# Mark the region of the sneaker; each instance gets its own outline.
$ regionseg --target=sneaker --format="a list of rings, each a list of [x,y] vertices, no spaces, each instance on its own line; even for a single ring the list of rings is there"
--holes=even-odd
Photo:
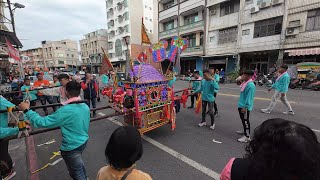
[[[198,124],[199,127],[206,126],[206,122],[203,122],[201,123]]]
[[[266,109],[261,109],[262,114],[263,113],[270,114],[271,113],[270,110]]]
[[[215,129],[215,125],[214,123],[211,127],[210,125],[210,129],[214,130]]]
[[[240,130],[241,131],[236,131],[236,133],[240,135],[244,135],[244,132]]]
[[[240,138],[239,137],[238,142],[245,143],[249,143],[247,142],[251,141],[250,137],[249,137],[244,136]]]
[[[294,115],[294,112],[292,111],[285,111],[287,112],[283,112],[283,114],[288,115]]]
[[[193,109],[195,107],[191,106],[189,107],[187,108],[189,109]]]
[[[16,174],[16,172],[12,170],[8,175],[3,178],[3,180],[9,180],[13,178]]]

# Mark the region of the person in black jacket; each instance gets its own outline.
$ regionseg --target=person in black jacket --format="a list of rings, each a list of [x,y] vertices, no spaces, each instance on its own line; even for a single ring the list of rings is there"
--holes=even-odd
[[[84,99],[87,100],[87,104],[89,107],[90,109],[90,101],[91,103],[93,108],[96,108],[96,105],[98,93],[98,86],[96,82],[92,79],[92,75],[91,73],[87,73],[84,80],[81,84],[81,86],[84,92]],[[96,116],[96,111],[93,111],[93,116]]]

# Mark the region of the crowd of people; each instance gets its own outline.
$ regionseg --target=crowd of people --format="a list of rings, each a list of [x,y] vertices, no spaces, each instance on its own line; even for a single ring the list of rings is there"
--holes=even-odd
[[[240,96],[237,106],[243,130],[236,132],[244,136],[238,139],[239,142],[248,143],[245,158],[232,158],[226,165],[221,174],[220,180],[320,180],[320,146],[315,134],[310,128],[303,125],[282,119],[269,119],[256,128],[251,139],[251,130],[249,117],[254,105],[254,100],[256,88],[252,79],[254,71],[249,70],[243,72],[241,77]],[[60,127],[62,135],[62,142],[60,148],[61,154],[64,160],[71,178],[77,180],[87,180],[87,174],[82,154],[86,147],[89,137],[88,133],[90,122],[90,104],[94,109],[99,95],[98,85],[91,73],[87,73],[82,80],[76,74],[72,80],[68,75],[62,74],[56,77],[55,84],[59,87],[35,91],[30,86],[30,82],[26,78],[23,88],[32,90],[30,101],[24,101],[19,104],[19,109],[24,112],[28,124],[38,128],[45,128]],[[105,155],[109,165],[101,168],[97,174],[97,180],[135,179],[148,180],[152,179],[150,175],[136,169],[135,163],[143,156],[143,145],[139,131],[134,127],[130,126],[118,127],[112,134],[105,149]],[[209,115],[211,119],[210,128],[215,130],[215,118],[218,114],[218,107],[215,100],[219,92],[219,78],[214,70],[203,70],[203,80],[197,70],[193,74],[191,104],[190,108],[194,107],[195,99],[201,97],[202,105],[202,119],[198,126],[202,127],[206,125],[206,116]],[[0,116],[0,161],[1,177],[6,180],[12,178],[15,174],[13,168],[14,164],[8,152],[8,141],[3,138],[19,134],[19,127],[8,127],[7,114],[3,112]],[[261,111],[270,114],[277,100],[281,99],[288,109],[287,114],[294,114],[292,109],[286,98],[288,78],[286,71],[288,67],[284,65],[279,70],[280,75],[272,87],[276,91],[268,108]],[[63,106],[55,110],[53,114],[42,117],[31,108],[37,97],[44,101],[48,98],[40,96],[50,96],[57,97]],[[102,77],[103,86],[113,86],[115,73],[111,71]],[[0,95],[0,110],[15,106]],[[38,80],[35,87],[51,86],[41,78],[41,75],[37,74]],[[88,103],[75,103],[80,101],[81,88]],[[174,86],[176,78],[170,81],[170,86]]]

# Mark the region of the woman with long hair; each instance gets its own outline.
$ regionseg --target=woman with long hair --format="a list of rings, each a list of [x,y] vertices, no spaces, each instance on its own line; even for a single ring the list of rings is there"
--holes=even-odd
[[[320,145],[314,132],[308,127],[304,125],[278,118],[276,119],[270,119],[266,121],[256,129],[252,140],[246,148],[246,154],[244,158],[232,158],[225,167],[221,174],[220,180],[320,180]]]

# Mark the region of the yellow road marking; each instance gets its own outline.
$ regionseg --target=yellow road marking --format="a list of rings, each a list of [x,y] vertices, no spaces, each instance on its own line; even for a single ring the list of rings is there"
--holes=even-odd
[[[226,96],[235,97],[239,97],[239,95],[229,94],[219,93],[218,95]],[[267,98],[255,97],[255,100],[257,100],[270,101],[272,99]],[[289,101],[289,103],[294,104],[295,104],[297,103],[293,101]]]

